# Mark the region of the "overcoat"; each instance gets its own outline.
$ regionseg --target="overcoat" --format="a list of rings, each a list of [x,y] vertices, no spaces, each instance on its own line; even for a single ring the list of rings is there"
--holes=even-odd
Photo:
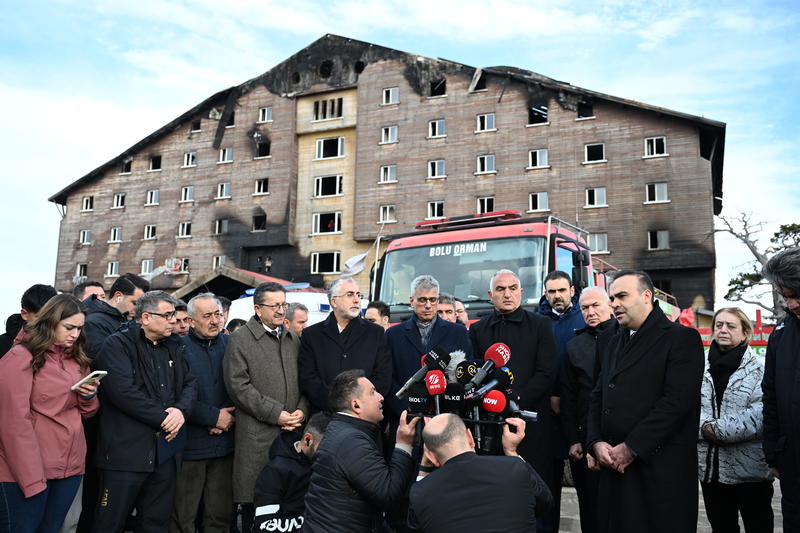
[[[308,404],[299,391],[297,370],[298,338],[286,328],[282,328],[280,339],[268,333],[257,316],[253,316],[246,325],[236,330],[229,338],[223,362],[223,371],[226,388],[235,406],[235,447],[233,473],[233,491],[234,501],[240,503],[252,503],[256,479],[267,462],[270,446],[280,432],[277,422],[282,411],[293,412],[299,408],[308,414]]]
[[[597,442],[604,441],[613,446],[625,442],[637,456],[622,474],[605,467],[600,473],[599,502],[599,523],[601,532],[616,533],[680,533],[696,531],[698,510],[697,453],[697,422],[699,418],[700,390],[705,358],[699,332],[670,321],[656,305],[639,330],[631,336],[631,331],[624,327],[605,332],[598,341],[599,349],[600,373],[591,398],[587,438],[589,449]]]

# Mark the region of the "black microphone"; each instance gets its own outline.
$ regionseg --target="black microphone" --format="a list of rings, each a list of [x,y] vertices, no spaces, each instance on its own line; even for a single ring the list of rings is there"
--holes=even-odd
[[[507,404],[508,416],[518,417],[530,422],[538,422],[538,413],[536,412],[519,409],[519,396],[510,391],[506,391]]]
[[[446,351],[439,347],[433,349],[423,357],[423,365],[403,386],[396,394],[397,399],[401,399],[407,395],[408,391],[412,384],[422,382],[429,370],[436,370],[445,371],[450,360],[450,354]]]
[[[455,373],[456,380],[460,385],[465,385],[471,381],[478,371],[478,367],[476,362],[466,360],[459,363],[456,368]]]
[[[481,384],[486,377],[489,371],[496,367],[502,367],[506,365],[510,359],[511,355],[510,347],[502,343],[495,343],[487,349],[484,356],[485,362],[465,388],[466,389],[473,389]]]
[[[409,387],[408,396],[407,424],[413,417],[423,417],[428,415],[429,411],[429,397],[427,389],[424,383],[419,382],[413,384]]]
[[[452,382],[447,384],[441,404],[441,411],[447,413],[453,413],[462,416],[464,405],[464,388],[462,384]]]
[[[465,395],[465,399],[469,400],[475,397],[481,397],[491,390],[495,389],[503,391],[509,387],[514,382],[514,378],[513,374],[508,367],[501,367],[493,371],[488,382],[487,382],[480,388]]]

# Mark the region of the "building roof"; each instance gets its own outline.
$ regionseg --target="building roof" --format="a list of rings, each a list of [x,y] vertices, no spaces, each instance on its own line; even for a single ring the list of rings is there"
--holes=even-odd
[[[81,187],[97,181],[111,168],[119,167],[126,158],[131,157],[198,116],[207,116],[212,108],[224,105],[213,144],[218,147],[224,132],[224,125],[238,98],[260,85],[275,93],[290,98],[318,90],[320,80],[337,87],[353,86],[357,84],[358,75],[368,63],[388,59],[396,59],[406,63],[405,75],[411,86],[420,94],[424,89],[422,80],[434,75],[460,71],[466,74],[473,74],[479,69],[445,59],[426,58],[373,44],[331,34],[327,34],[263,74],[241,84],[218,92],[155,131],[113,158],[72,183],[49,198],[53,203],[65,205],[69,195]],[[481,72],[497,77],[505,78],[528,85],[534,92],[545,90],[556,94],[558,102],[562,107],[574,109],[579,101],[605,101],[689,122],[698,128],[700,143],[700,155],[711,162],[714,214],[722,212],[722,187],[726,123],[585,89],[531,71],[509,66],[480,68]],[[346,64],[355,68],[341,69],[331,68],[337,64]]]
[[[209,292],[232,299],[237,299],[248,289],[252,289],[265,282],[275,282],[285,287],[288,292],[314,292],[325,293],[323,289],[315,288],[301,284],[296,284],[291,281],[227,265],[222,265],[198,277],[177,290],[172,294],[177,298],[188,299],[197,294],[205,292]]]

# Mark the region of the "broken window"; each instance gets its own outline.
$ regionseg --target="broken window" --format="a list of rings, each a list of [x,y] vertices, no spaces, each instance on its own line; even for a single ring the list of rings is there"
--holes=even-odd
[[[319,69],[319,73],[321,77],[326,78],[331,77],[333,68],[333,63],[330,59],[326,59],[320,64]]]
[[[156,171],[161,170],[162,166],[162,160],[161,155],[151,155],[149,161],[149,171]]]
[[[382,105],[399,104],[399,87],[391,87],[389,88],[384,88],[382,91]]]
[[[653,231],[648,231],[648,249],[650,250],[669,249],[669,234],[668,230],[657,230]]]
[[[268,122],[272,122],[272,106],[262,107],[259,110],[259,115],[258,122],[261,123]]]
[[[482,91],[487,89],[486,80],[486,76],[482,69],[477,69],[473,76],[469,90],[470,92],[475,91]]]
[[[196,152],[186,152],[184,155],[183,167],[193,167],[197,166],[197,156]]]
[[[266,214],[258,214],[253,216],[252,221],[252,231],[267,231],[267,218]]]
[[[143,239],[146,240],[155,239],[157,234],[156,231],[156,225],[146,225],[144,226],[144,230]]]
[[[129,158],[124,159],[121,164],[121,166],[120,173],[125,174],[131,173],[132,169],[132,161],[133,159],[129,157]]]
[[[215,199],[226,199],[231,197],[231,185],[228,181],[223,183],[219,183],[217,187],[217,195]]]
[[[333,137],[335,138],[317,139],[316,144],[316,148],[315,159],[322,159],[340,157],[344,155],[344,137]]]
[[[446,177],[446,173],[445,160],[434,160],[428,162],[428,178],[441,178]]]
[[[652,280],[654,288],[666,293],[671,294],[672,292],[671,283],[671,279],[654,279]]]
[[[201,131],[201,119],[196,119],[191,122],[191,127],[190,131],[193,132],[197,132]]]
[[[593,104],[588,102],[579,102],[577,106],[577,118],[579,119],[590,118],[594,118]]]
[[[660,183],[651,183],[646,185],[646,198],[645,203],[652,203],[665,202],[669,201],[668,194],[668,187],[666,182],[662,182]]]
[[[398,126],[388,126],[382,128],[381,140],[381,144],[395,143],[398,142]]]
[[[221,266],[226,264],[226,258],[225,254],[220,256],[214,256],[212,259],[212,268],[217,268]]]
[[[485,173],[491,173],[496,172],[495,162],[495,158],[494,154],[485,154],[477,157],[477,164],[476,173],[480,174]]]
[[[476,205],[478,214],[482,214],[495,211],[494,210],[495,197],[481,197],[477,199]]]
[[[589,188],[585,189],[586,203],[584,207],[607,207],[606,198],[606,187],[598,187],[596,188]]]
[[[608,252],[608,233],[593,233],[588,235],[588,244],[591,251],[596,253],[599,252]]]
[[[190,237],[192,233],[192,225],[191,221],[184,221],[179,223],[178,237]]]
[[[549,210],[548,201],[548,192],[538,192],[529,194],[529,211],[545,211]]]
[[[395,205],[381,205],[379,209],[379,222],[382,223],[392,222],[396,222],[395,209]]]
[[[446,137],[445,119],[438,119],[429,122],[429,127],[428,136],[432,138],[435,137]]]
[[[537,150],[531,150],[529,153],[529,164],[528,168],[545,168],[549,166],[548,159],[548,149],[539,149]]]
[[[327,274],[340,272],[340,252],[336,251],[337,252],[315,252],[311,254],[311,274]]]
[[[117,209],[125,207],[125,203],[126,193],[116,193],[113,198],[112,209]]]
[[[254,195],[263,195],[269,193],[269,179],[267,178],[255,179],[255,188]]]
[[[585,144],[585,158],[584,163],[597,162],[604,162],[607,160],[605,159],[604,144],[602,143],[596,143],[592,144]]]
[[[645,139],[645,157],[654,157],[659,156],[668,155],[666,151],[666,138],[662,136],[660,137],[653,137]]]
[[[335,119],[343,117],[343,97],[319,100],[313,103],[313,119],[314,121]]]
[[[341,232],[341,212],[331,212],[327,213],[316,213],[313,215],[312,226],[313,226],[312,233],[315,234],[336,233]]]
[[[436,219],[444,217],[444,201],[433,201],[427,203],[427,219]]]
[[[184,186],[181,190],[181,197],[180,202],[193,202],[194,198],[194,186]]]
[[[146,197],[145,206],[151,206],[159,204],[159,189],[149,190],[146,193]]]
[[[232,110],[230,114],[226,123],[226,128],[230,128],[235,126],[235,110]]]
[[[392,183],[397,181],[397,165],[388,165],[386,166],[382,166],[381,168],[379,180],[380,183]]]
[[[93,196],[85,196],[82,198],[81,211],[92,211],[93,209]]]
[[[548,122],[548,108],[547,104],[535,104],[528,107],[528,125],[537,124],[544,124]]]
[[[332,175],[330,176],[323,176],[315,177],[315,197],[337,196],[342,194],[343,184],[343,175]]]
[[[476,126],[476,132],[491,131],[495,130],[495,113],[488,113],[484,114],[477,115]]]
[[[442,78],[430,82],[430,97],[442,96],[446,96],[446,78],[442,77]]]
[[[271,140],[261,140],[256,145],[256,157],[258,158],[263,157],[267,157],[271,155]]]
[[[228,219],[216,219],[214,222],[213,235],[219,235],[228,233],[229,221]]]

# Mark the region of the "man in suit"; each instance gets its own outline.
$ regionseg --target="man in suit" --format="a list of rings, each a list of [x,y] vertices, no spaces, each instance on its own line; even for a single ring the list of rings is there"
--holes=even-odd
[[[602,466],[599,483],[599,532],[636,533],[644,531],[655,533],[686,533],[696,531],[698,507],[697,442],[701,383],[704,366],[704,351],[698,331],[670,321],[653,301],[654,289],[650,277],[643,271],[623,270],[616,275],[610,286],[611,305],[620,327],[598,338],[600,373],[591,397],[588,424],[587,447]]]
[[[517,454],[517,447],[525,435],[525,422],[518,418],[507,418],[503,430],[502,444],[505,456],[477,456],[474,450],[475,444],[471,433],[457,415],[448,413],[433,417],[423,430],[425,448],[423,464],[420,471],[421,479],[411,487],[409,523],[412,528],[428,532],[455,531],[494,531],[513,532],[534,531],[536,527],[536,516],[546,511],[553,503],[550,491],[537,472]]]
[[[472,358],[472,348],[466,329],[463,325],[445,320],[437,315],[437,306],[439,299],[439,285],[436,279],[428,275],[422,275],[412,280],[410,303],[414,313],[411,318],[390,328],[386,334],[392,358],[392,384],[389,402],[390,413],[393,420],[404,410],[408,408],[407,400],[398,400],[394,395],[413,374],[419,370],[421,357],[435,347],[441,348],[448,352],[463,351],[467,360]]]
[[[298,362],[300,381],[300,391],[310,400],[313,412],[328,410],[328,397],[333,379],[344,370],[362,369],[381,395],[387,395],[391,382],[391,361],[384,331],[380,326],[371,323],[360,317],[362,295],[356,282],[352,278],[344,277],[333,281],[328,290],[328,297],[332,310],[326,320],[308,327],[303,331]]]

